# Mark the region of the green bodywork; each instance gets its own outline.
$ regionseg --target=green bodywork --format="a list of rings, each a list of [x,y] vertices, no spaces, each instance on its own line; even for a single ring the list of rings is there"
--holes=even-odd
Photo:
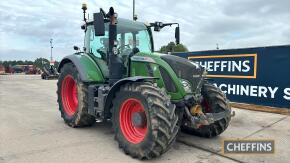
[[[129,77],[140,76],[149,77],[156,77],[156,83],[160,88],[164,88],[170,96],[172,101],[178,102],[183,99],[186,94],[182,84],[176,74],[166,61],[165,61],[160,57],[165,54],[162,54],[153,52],[154,48],[152,34],[151,29],[143,23],[129,20],[125,19],[118,19],[118,26],[117,31],[118,35],[117,40],[130,40],[132,36],[124,35],[122,36],[123,33],[135,33],[139,40],[138,45],[137,45],[140,50],[140,52],[134,55],[131,59],[131,67],[130,74],[125,74],[124,78]],[[105,53],[105,48],[101,48],[105,45],[106,40],[102,38],[108,37],[108,24],[106,24],[106,31],[105,36],[98,37],[94,35],[94,30],[92,25],[87,26],[85,33],[85,52],[78,52],[72,55],[67,57],[61,62],[60,67],[68,61],[70,61],[74,63],[79,71],[81,71],[81,78],[83,82],[96,83],[103,84],[108,82],[109,71],[106,59],[104,59],[104,56],[100,56],[100,52],[97,52],[97,50],[103,50]],[[174,92],[170,92],[167,90],[165,88],[165,83],[160,72],[160,66],[164,69],[170,77],[175,86]],[[129,45],[131,41],[123,43]],[[132,58],[139,58],[140,59],[134,59]],[[149,65],[150,69],[147,69]]]
[[[95,60],[95,57],[92,56],[86,53],[80,52],[79,52],[72,55],[66,56],[61,62],[58,68],[59,73],[64,64],[68,63],[66,62],[71,62],[75,65],[79,72],[81,80],[84,82],[85,82],[104,83],[105,81],[104,74],[103,76],[102,71],[99,66]]]
[[[104,83],[105,81],[104,77],[101,70],[96,62],[93,57],[88,55],[89,54],[80,53],[82,54],[76,55],[77,56],[79,60],[81,65],[82,65],[85,70],[84,72],[88,81],[99,83]]]
[[[155,53],[143,53],[141,52],[137,54],[136,53],[135,57],[143,57],[148,58],[148,60],[138,61],[132,60],[131,63],[131,71],[130,77],[137,76],[150,76],[150,73],[148,71],[147,64],[150,64],[149,65],[153,71],[153,76],[157,78],[156,81],[157,85],[161,88],[165,88],[164,82],[160,73],[159,67],[163,67],[171,77],[172,81],[173,81],[176,88],[175,92],[166,92],[171,96],[171,100],[176,102],[182,100],[186,94],[186,93],[179,79],[173,70],[170,66],[168,66],[170,65],[160,58],[160,56],[165,54]],[[107,72],[104,72],[106,68],[105,62],[100,62],[100,59],[96,57],[93,55],[86,53],[76,53],[72,56],[75,56],[78,60],[82,68],[82,71],[84,74],[85,79],[84,80],[85,82],[94,83],[105,83],[106,81],[105,75],[103,75]],[[99,68],[102,67],[104,68]]]
[[[186,94],[186,93],[179,79],[173,70],[170,66],[168,66],[170,65],[160,58],[160,55],[164,55],[165,54],[155,53],[148,54],[144,53],[139,53],[135,55],[138,56],[147,57],[153,59],[154,62],[151,61],[132,61],[131,74],[131,76],[149,76],[149,74],[145,64],[147,64],[149,63],[149,65],[153,71],[153,75],[158,78],[156,82],[160,88],[165,88],[164,82],[162,77],[160,73],[159,67],[161,67],[165,70],[166,70],[168,74],[170,74],[172,81],[173,81],[176,88],[176,91],[174,92],[166,92],[171,96],[171,100],[174,101],[178,101],[183,99]]]

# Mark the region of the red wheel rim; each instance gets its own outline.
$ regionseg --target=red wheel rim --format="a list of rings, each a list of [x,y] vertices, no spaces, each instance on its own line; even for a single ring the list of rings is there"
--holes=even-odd
[[[62,83],[61,92],[62,102],[64,109],[65,113],[69,116],[70,116],[74,115],[77,110],[78,102],[77,84],[71,75],[68,75],[63,79]]]
[[[128,99],[122,103],[120,111],[120,118],[119,116],[120,123],[120,127],[123,134],[126,139],[130,142],[134,144],[137,144],[141,142],[145,137],[147,133],[147,121],[146,124],[142,127],[137,127],[133,125],[132,118],[133,114],[137,112],[141,112],[145,113],[145,117],[146,119],[146,114],[144,108],[142,104],[139,100],[133,98],[129,98],[131,99]]]

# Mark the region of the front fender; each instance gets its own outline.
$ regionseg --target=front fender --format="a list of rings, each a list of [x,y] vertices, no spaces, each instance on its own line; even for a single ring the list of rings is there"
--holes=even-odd
[[[155,77],[138,76],[133,76],[135,77],[130,77],[122,79],[115,83],[111,88],[106,98],[104,110],[106,119],[110,117],[106,117],[109,115],[110,111],[110,106],[115,94],[123,84],[130,82],[147,81],[153,81],[153,80],[158,78]]]
[[[91,57],[84,53],[75,53],[77,54],[69,55],[62,59],[57,70],[60,72],[62,67],[67,63],[73,63],[76,67],[80,76],[81,81],[84,82],[97,82],[101,83],[105,82],[104,77],[100,69],[96,63],[95,63]]]

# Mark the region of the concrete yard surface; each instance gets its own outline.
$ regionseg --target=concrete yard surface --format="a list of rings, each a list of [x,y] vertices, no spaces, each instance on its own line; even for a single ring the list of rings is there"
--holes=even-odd
[[[127,163],[134,162],[143,162],[126,155],[118,148],[118,144],[114,139],[114,134],[110,123],[96,123],[93,127],[79,128],[69,128],[63,121],[58,110],[58,105],[56,99],[56,80],[41,80],[40,76],[10,75],[0,76],[0,163],[7,162],[25,162],[29,163],[34,162],[50,162],[54,163],[59,162],[123,162]],[[218,137],[210,139],[201,138],[183,133],[179,134],[177,141],[169,151],[158,158],[144,162],[169,162],[175,163],[180,162],[196,162],[201,163],[212,162],[216,163],[239,162],[289,162],[290,158],[290,117],[285,115],[276,114],[237,109],[234,108],[236,114],[227,130]],[[275,154],[239,154],[223,155],[221,151],[221,144],[222,140],[231,138],[247,139],[271,139],[275,140]]]

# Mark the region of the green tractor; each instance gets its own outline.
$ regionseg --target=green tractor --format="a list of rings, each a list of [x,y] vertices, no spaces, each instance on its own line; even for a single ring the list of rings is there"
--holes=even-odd
[[[167,151],[174,142],[180,130],[196,135],[209,138],[219,135],[228,127],[231,117],[231,109],[225,95],[216,87],[208,82],[205,77],[206,72],[203,68],[189,60],[172,55],[155,53],[151,28],[158,32],[165,26],[176,26],[175,31],[176,44],[179,44],[179,23],[166,23],[157,22],[149,24],[118,18],[112,6],[107,14],[101,8],[99,13],[94,13],[93,20],[88,20],[85,15],[87,7],[83,4],[84,23],[81,28],[85,31],[84,46],[82,51],[75,46],[76,53],[63,58],[58,68],[59,76],[57,86],[57,90],[59,109],[66,124],[72,127],[92,126],[95,122],[112,121],[115,137],[123,151],[134,158],[149,159],[159,156]]]

